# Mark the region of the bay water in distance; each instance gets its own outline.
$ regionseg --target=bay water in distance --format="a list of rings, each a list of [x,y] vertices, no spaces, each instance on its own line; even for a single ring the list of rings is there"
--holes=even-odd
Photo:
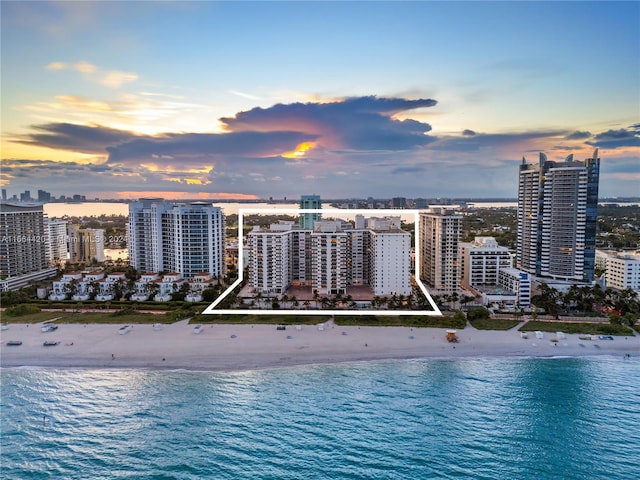
[[[126,370],[1,369],[1,477],[8,479],[404,479],[640,479],[640,363],[639,359],[598,358],[410,360],[303,366],[229,373],[130,369]]]

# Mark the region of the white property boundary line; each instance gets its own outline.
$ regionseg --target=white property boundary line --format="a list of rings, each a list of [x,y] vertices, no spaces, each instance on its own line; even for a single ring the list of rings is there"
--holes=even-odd
[[[284,209],[277,208],[269,209],[249,209],[238,209],[238,279],[210,305],[201,313],[206,314],[226,314],[231,315],[238,314],[261,315],[316,315],[320,316],[335,315],[351,315],[358,316],[373,315],[414,316],[419,315],[442,316],[442,314],[420,279],[420,263],[419,210],[375,209]],[[390,215],[394,216],[410,214],[414,214],[415,250],[415,280],[434,310],[415,311],[399,310],[310,310],[264,310],[242,309],[224,309],[216,310],[215,307],[242,282],[244,273],[243,246],[243,219],[245,213],[260,214],[290,214],[317,213],[337,215],[355,215],[360,214],[369,216],[374,215]]]

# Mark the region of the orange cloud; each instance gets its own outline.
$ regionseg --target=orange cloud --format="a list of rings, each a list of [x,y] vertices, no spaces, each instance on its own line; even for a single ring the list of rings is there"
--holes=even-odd
[[[282,154],[283,157],[288,158],[298,158],[304,156],[307,151],[311,149],[315,146],[315,142],[305,142],[298,144],[295,150],[291,152],[287,152]]]
[[[218,200],[236,200],[240,201],[251,200],[257,200],[261,198],[256,195],[230,192],[198,192],[194,193],[186,192],[160,191],[123,191],[114,193],[108,192],[104,193],[105,198],[116,196],[116,198],[125,199],[152,198],[158,197],[168,200],[209,200],[213,201]]]

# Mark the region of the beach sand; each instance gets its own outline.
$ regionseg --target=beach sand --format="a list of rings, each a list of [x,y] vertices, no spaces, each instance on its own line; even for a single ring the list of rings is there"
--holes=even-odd
[[[624,358],[627,353],[633,357],[640,357],[640,336],[616,337],[612,340],[581,340],[578,335],[567,335],[555,344],[550,341],[556,334],[544,333],[544,339],[537,339],[533,332],[524,340],[516,329],[505,331],[480,331],[468,326],[457,332],[459,343],[453,344],[446,341],[446,329],[398,327],[370,327],[342,326],[326,323],[323,330],[311,325],[287,326],[286,330],[277,330],[275,325],[203,325],[201,333],[195,335],[192,324],[182,321],[156,329],[150,324],[134,324],[128,334],[120,335],[119,328],[123,325],[85,324],[60,324],[56,332],[41,332],[42,324],[11,324],[9,329],[1,332],[0,363],[2,367],[26,366],[88,368],[159,368],[225,371],[267,368],[282,366],[360,361],[384,359],[438,358],[532,357],[612,355]],[[23,341],[21,346],[7,346],[9,340]],[[42,346],[48,340],[60,342],[55,346]]]

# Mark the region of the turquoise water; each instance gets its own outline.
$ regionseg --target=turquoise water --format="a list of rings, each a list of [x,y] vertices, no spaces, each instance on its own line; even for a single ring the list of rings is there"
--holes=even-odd
[[[116,370],[1,369],[1,477],[8,479],[102,479],[426,479],[431,478],[492,479],[640,479],[640,361],[607,358],[583,359],[554,359],[421,360],[309,366],[234,373]]]

